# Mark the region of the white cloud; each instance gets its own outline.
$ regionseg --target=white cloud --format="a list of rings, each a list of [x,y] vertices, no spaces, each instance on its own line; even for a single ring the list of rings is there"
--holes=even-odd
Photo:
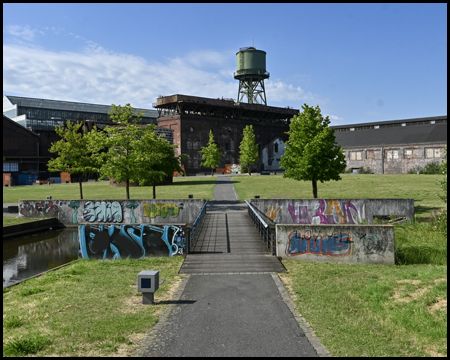
[[[131,103],[133,107],[150,108],[159,95],[183,94],[215,98],[223,97],[237,99],[238,81],[233,79],[229,55],[211,51],[198,51],[185,56],[168,60],[164,63],[149,61],[141,57],[106,50],[94,42],[86,41],[87,45],[83,52],[57,52],[21,45],[3,45],[3,92],[19,94],[23,96],[61,100],[87,102],[101,104],[120,104]],[[293,102],[311,100],[314,96],[301,88],[279,81],[266,80],[266,92],[269,105],[277,106],[276,102]]]
[[[28,41],[32,41],[37,33],[45,34],[43,32],[36,29],[32,29],[30,26],[26,25],[27,26],[15,25],[11,25],[6,27],[8,33],[14,36],[20,37],[22,39]]]

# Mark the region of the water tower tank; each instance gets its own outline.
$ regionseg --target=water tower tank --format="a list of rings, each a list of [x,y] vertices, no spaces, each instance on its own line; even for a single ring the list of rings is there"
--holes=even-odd
[[[268,79],[270,75],[266,70],[266,52],[252,47],[247,47],[245,48],[241,48],[239,52],[236,53],[237,59],[237,72],[233,74],[235,79],[239,80],[238,102],[242,101],[246,96],[248,103],[261,103],[267,106],[264,84],[264,79]]]

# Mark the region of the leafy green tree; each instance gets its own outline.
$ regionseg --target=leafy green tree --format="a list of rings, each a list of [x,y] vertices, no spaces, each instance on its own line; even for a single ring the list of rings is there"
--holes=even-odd
[[[219,162],[222,160],[222,156],[220,150],[218,146],[214,140],[214,136],[212,130],[210,130],[209,137],[209,141],[207,146],[201,148],[200,153],[202,154],[202,158],[203,162],[199,165],[209,167],[211,168],[211,175],[213,174],[213,170],[218,167]]]
[[[100,175],[100,180],[107,177],[113,178],[116,183],[126,182],[126,198],[130,199],[129,190],[130,181],[138,181],[139,167],[140,145],[139,143],[143,133],[143,128],[137,125],[142,119],[144,112],[135,112],[135,110],[129,103],[122,107],[112,104],[110,111],[108,113],[115,126],[107,126],[104,133],[99,133],[91,139],[97,146],[97,150],[104,148],[108,148],[108,152],[99,152],[98,155],[101,160]]]
[[[144,129],[139,143],[137,163],[139,163],[137,177],[140,185],[153,185],[153,199],[156,199],[156,184],[163,181],[168,176],[172,176],[175,171],[185,174],[184,171],[181,167],[180,162],[188,156],[183,154],[177,157],[175,154],[176,145],[172,145],[166,140],[155,133],[156,125],[150,125]]]
[[[312,181],[313,195],[317,199],[317,181],[322,182],[332,180],[341,180],[340,173],[344,172],[346,167],[346,163],[342,148],[336,144],[334,130],[328,126],[330,122],[329,117],[323,118],[319,105],[314,108],[304,104],[302,107],[303,111],[291,119],[289,134],[289,139],[286,143],[285,149],[285,153],[282,157],[280,163],[285,170],[284,177],[291,178],[300,181]]]
[[[253,128],[253,125],[249,125],[244,128],[243,135],[243,139],[240,145],[240,155],[239,160],[241,165],[241,169],[246,169],[249,175],[251,175],[251,170],[250,166],[254,164],[258,161],[258,148],[255,142],[255,136]]]
[[[70,121],[67,121],[67,127],[56,126],[55,131],[63,139],[52,143],[49,151],[58,155],[56,158],[50,160],[47,165],[49,171],[67,172],[70,174],[79,174],[80,199],[83,199],[82,182],[82,175],[97,172],[99,167],[99,163],[93,155],[93,150],[90,146],[90,133],[80,131],[82,124],[80,121],[73,125]],[[97,133],[95,126],[91,133]]]

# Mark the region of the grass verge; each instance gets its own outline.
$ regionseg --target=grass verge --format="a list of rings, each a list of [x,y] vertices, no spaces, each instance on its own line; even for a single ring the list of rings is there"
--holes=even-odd
[[[128,356],[133,354],[137,347],[156,323],[184,276],[177,274],[184,257],[151,257],[137,260],[100,261],[78,260],[68,266],[3,290],[3,356],[20,356],[37,354],[37,356]],[[155,294],[155,305],[142,305],[142,295],[133,284],[137,279],[137,274],[144,269],[159,270],[161,279],[165,279]]]
[[[20,186],[7,187],[3,189],[3,203],[17,203],[19,199],[26,200],[35,200],[46,199],[46,196],[52,196],[53,199],[64,200],[80,199],[79,183],[72,183],[70,184],[63,184]],[[156,187],[156,195],[158,199],[187,199],[191,193],[195,198],[212,199],[217,177],[181,177],[179,178],[173,178],[173,185],[162,185]],[[101,181],[97,182],[87,182],[83,183],[83,195],[84,199],[126,199],[126,191],[125,187],[113,187],[109,185],[109,181]],[[153,187],[148,186],[130,187],[130,199],[153,199]]]
[[[426,265],[402,266],[356,265],[304,262],[295,261],[282,261],[289,273],[279,275],[298,309],[332,356],[358,357],[403,356],[447,356],[447,267]]]
[[[318,198],[414,198],[416,216],[420,218],[427,218],[433,210],[443,208],[443,202],[435,195],[443,190],[438,186],[437,181],[442,179],[442,175],[371,175],[341,174],[342,180],[338,181],[331,181],[318,184]],[[250,199],[257,195],[263,198],[313,198],[311,182],[294,180],[278,175],[268,176],[245,176],[231,177],[240,200]]]

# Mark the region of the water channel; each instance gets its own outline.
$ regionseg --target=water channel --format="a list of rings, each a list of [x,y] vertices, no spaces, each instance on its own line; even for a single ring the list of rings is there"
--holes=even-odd
[[[78,228],[66,228],[59,230],[40,232],[36,234],[9,239],[3,242],[3,287],[7,286],[74,260],[79,258],[79,256]]]

